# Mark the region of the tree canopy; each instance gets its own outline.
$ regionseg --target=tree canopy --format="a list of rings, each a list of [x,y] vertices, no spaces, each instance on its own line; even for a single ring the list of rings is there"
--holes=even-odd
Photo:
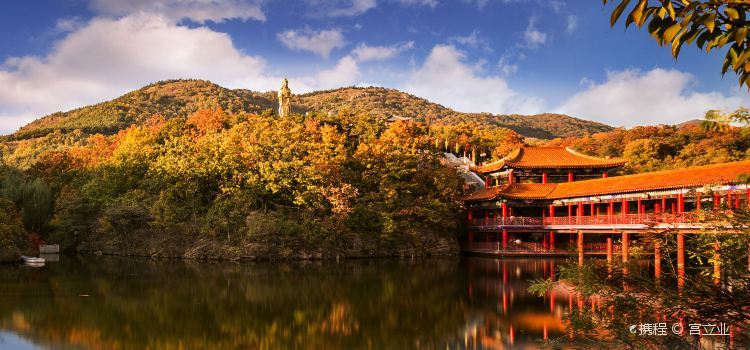
[[[633,24],[640,28],[645,25],[648,31],[661,46],[671,46],[672,57],[677,58],[683,45],[695,45],[706,52],[724,47],[728,47],[721,69],[723,75],[731,68],[738,76],[739,84],[750,88],[750,48],[747,38],[750,23],[746,14],[750,8],[750,3],[743,0],[613,0],[603,0],[603,4],[618,3],[612,11],[610,23],[613,27],[625,12],[625,26],[628,27]]]

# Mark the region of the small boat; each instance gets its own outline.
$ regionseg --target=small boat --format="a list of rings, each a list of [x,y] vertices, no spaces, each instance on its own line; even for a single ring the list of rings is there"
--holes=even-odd
[[[44,266],[45,262],[45,259],[37,257],[21,256],[22,259],[26,265],[33,266]]]

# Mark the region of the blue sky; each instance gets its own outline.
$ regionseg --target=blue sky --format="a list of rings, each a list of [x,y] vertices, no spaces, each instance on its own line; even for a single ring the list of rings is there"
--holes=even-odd
[[[254,0],[4,0],[0,17],[0,133],[11,132],[41,115],[107,100],[154,81],[177,78],[203,78],[230,88],[246,88],[263,91],[277,88],[282,77],[288,77],[294,93],[353,85],[375,85],[400,89],[464,112],[521,113],[560,112],[617,126],[679,122],[701,117],[707,109],[733,109],[748,102],[748,92],[738,87],[734,75],[720,76],[721,52],[706,54],[693,47],[683,49],[679,61],[673,60],[668,49],[659,47],[643,30],[608,27],[610,9],[597,0],[544,1],[540,0],[309,0],[290,1]]]

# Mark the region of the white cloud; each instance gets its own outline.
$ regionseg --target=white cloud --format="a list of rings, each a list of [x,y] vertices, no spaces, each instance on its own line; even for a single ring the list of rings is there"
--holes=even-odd
[[[553,12],[557,13],[558,14],[562,11],[566,4],[562,1],[556,0],[552,0],[548,2],[548,5],[552,8]]]
[[[521,94],[510,88],[505,80],[496,76],[482,76],[478,70],[477,66],[465,63],[465,55],[454,47],[449,45],[438,45],[433,48],[421,67],[412,72],[410,77],[403,87],[404,90],[460,111],[472,112],[481,111],[495,113],[537,113],[543,111],[543,101],[538,98]]]
[[[315,76],[309,77],[302,77],[295,79],[299,84],[296,90],[301,92],[306,90],[321,89],[329,89],[347,86],[353,86],[358,83],[361,76],[356,60],[352,57],[348,55],[340,59],[334,67],[318,72]]]
[[[469,35],[465,36],[454,36],[449,38],[448,41],[455,44],[465,45],[474,48],[480,48],[486,51],[493,51],[487,39],[481,36],[478,29],[474,29]]]
[[[181,78],[207,79],[228,87],[244,87],[258,90],[275,89],[280,78],[264,76],[266,62],[262,58],[244,54],[235,48],[229,36],[203,27],[191,28],[176,25],[162,16],[140,14],[116,19],[95,19],[58,41],[50,53],[43,57],[29,56],[8,58],[0,67],[0,132],[9,132],[29,121],[32,116],[37,117],[59,110],[65,110],[113,98],[125,92],[158,80]]]
[[[523,36],[525,43],[528,48],[535,48],[546,43],[547,39],[547,34],[538,30],[536,27],[536,17],[529,18],[527,27],[523,34]]]
[[[259,0],[126,0],[91,0],[90,6],[94,11],[104,15],[123,16],[140,13],[158,14],[176,21],[187,19],[200,23],[205,23],[206,21],[221,22],[228,19],[236,19],[247,20],[251,19],[263,21],[266,19]]]
[[[518,64],[512,63],[511,64],[510,57],[508,54],[501,56],[500,60],[498,62],[498,67],[502,73],[506,76],[509,76],[515,74],[518,70]]]
[[[310,15],[314,17],[349,17],[361,15],[378,6],[379,0],[305,0],[311,11]],[[438,5],[439,0],[389,0],[392,2],[407,6],[424,6],[433,8]]]
[[[352,52],[352,56],[359,62],[382,60],[386,60],[394,57],[402,52],[414,48],[414,42],[410,41],[404,43],[387,46],[369,46],[363,43],[359,44]]]
[[[570,33],[574,32],[577,28],[578,24],[578,20],[577,16],[573,15],[568,15],[566,19],[566,30],[569,34]]]
[[[341,31],[336,29],[318,31],[318,32],[308,29],[300,30],[287,30],[277,34],[277,38],[289,49],[300,51],[308,51],[320,55],[321,57],[328,58],[332,50],[345,46],[345,42],[344,37]]]
[[[601,121],[616,126],[650,125],[660,123],[672,124],[703,117],[704,113],[710,109],[732,110],[750,101],[747,95],[732,95],[728,96],[718,92],[697,92],[690,89],[696,79],[690,74],[674,70],[668,70],[656,68],[644,73],[638,70],[631,69],[622,71],[609,72],[606,81],[600,84],[593,83],[588,80],[582,83],[590,84],[587,89],[574,95],[558,108],[557,111],[579,117]]]

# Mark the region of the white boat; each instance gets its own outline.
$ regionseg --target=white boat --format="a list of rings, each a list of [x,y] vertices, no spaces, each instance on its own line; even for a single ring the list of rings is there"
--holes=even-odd
[[[37,257],[21,256],[21,257],[25,264],[32,266],[43,266],[45,263],[45,259]]]

